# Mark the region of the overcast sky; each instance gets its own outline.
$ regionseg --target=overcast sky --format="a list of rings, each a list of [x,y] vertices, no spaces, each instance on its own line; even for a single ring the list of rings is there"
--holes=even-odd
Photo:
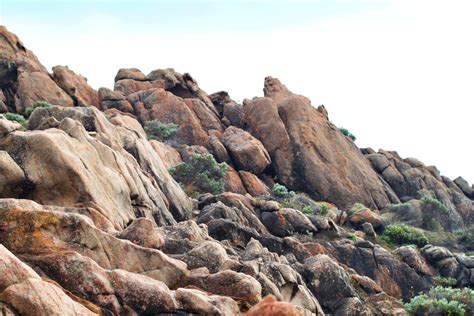
[[[264,76],[277,76],[291,91],[311,97],[313,105],[325,104],[331,118],[336,125],[346,127],[357,136],[357,146],[396,150],[403,157],[415,157],[429,165],[436,165],[441,173],[452,178],[462,175],[470,183],[474,182],[474,1],[419,1],[415,0],[341,1],[336,0],[288,1],[209,1],[174,0],[164,1],[138,0],[68,1],[0,0],[0,23],[19,36],[27,47],[34,52],[48,69],[57,64],[66,65],[85,76],[94,88],[113,86],[113,78],[119,68],[136,67],[147,73],[153,69],[173,67],[180,72],[190,72],[207,93],[225,90],[236,100],[261,96]]]

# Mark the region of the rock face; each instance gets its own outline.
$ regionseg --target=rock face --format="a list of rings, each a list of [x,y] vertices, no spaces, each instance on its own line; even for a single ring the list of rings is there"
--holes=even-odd
[[[262,141],[274,162],[273,166],[281,182],[292,189],[306,191],[319,200],[327,200],[343,208],[349,208],[356,202],[361,202],[371,207],[382,207],[390,202],[390,196],[386,191],[390,189],[380,180],[368,162],[353,143],[338,130],[326,117],[313,107],[307,98],[293,94],[275,78],[267,77],[265,81],[265,98],[256,98],[244,103],[246,118],[253,135]]]
[[[47,100],[53,107],[36,107],[24,123],[11,122],[12,114],[0,115],[0,315],[241,315],[400,315],[404,313],[402,302],[433,286],[438,276],[454,278],[458,287],[474,287],[474,260],[460,251],[472,250],[473,187],[461,178],[452,181],[413,158],[402,159],[395,152],[360,150],[330,122],[324,105],[314,109],[307,98],[292,93],[276,79],[267,76],[264,88],[265,97],[246,100],[242,106],[224,92],[207,95],[189,74],[181,74],[171,69],[157,69],[147,75],[135,68],[122,68],[116,74],[114,89],[100,88],[98,92],[89,87],[85,78],[62,66],[55,66],[51,75],[13,34],[0,26],[0,112],[22,113],[38,101]],[[167,169],[182,163],[189,163],[192,153],[211,153],[218,163],[225,162],[227,167],[216,194],[191,192],[173,179]],[[399,222],[431,231],[429,237],[438,234],[458,238],[459,245],[448,240],[442,245],[427,245],[420,249],[410,245],[384,250],[387,224]],[[177,131],[162,141],[150,140],[149,127],[156,121],[177,124]],[[209,182],[210,172],[183,169],[186,176]],[[296,193],[275,186],[276,182],[283,184]],[[216,164],[206,157],[206,163]]]

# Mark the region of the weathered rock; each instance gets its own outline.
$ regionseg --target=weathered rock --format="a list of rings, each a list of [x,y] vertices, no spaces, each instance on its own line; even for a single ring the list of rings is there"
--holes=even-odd
[[[227,149],[232,160],[238,169],[249,171],[255,174],[259,174],[269,165],[271,161],[267,151],[259,140],[253,137],[248,133],[238,128],[232,126],[227,128],[223,135],[222,140],[223,143]]]
[[[365,223],[369,223],[374,227],[372,228],[378,229],[382,227],[382,219],[379,214],[370,210],[370,209],[365,208],[360,210],[359,210],[352,214],[348,217],[348,221],[352,224],[358,227],[360,226],[360,227]]]
[[[121,93],[127,97],[135,93],[151,89],[163,88],[165,84],[161,81],[142,81],[130,79],[122,79],[114,83],[114,90]]]
[[[229,219],[237,223],[246,227],[254,228],[257,232],[262,233],[268,233],[267,229],[262,224],[256,215],[250,210],[244,206],[239,208],[233,207],[229,207],[219,201],[219,202],[204,207],[199,216],[196,223],[207,223],[214,219]]]
[[[27,183],[27,180],[23,171],[15,162],[8,153],[4,151],[0,151],[0,173],[3,177],[0,177],[0,198],[4,198],[10,196],[18,196],[24,191],[23,188]],[[1,125],[1,119],[0,122]]]
[[[263,212],[261,216],[262,222],[273,235],[280,237],[290,236],[296,233],[305,234],[311,232],[317,232],[317,229],[306,216],[302,213],[300,211],[288,208],[283,208],[275,212]]]
[[[22,113],[26,107],[30,107],[37,101],[46,101],[50,103],[65,106],[73,106],[73,101],[52,79],[45,68],[31,51],[27,50],[17,36],[9,32],[4,26],[0,26],[0,88],[5,99],[3,102],[7,106],[9,111],[13,112]]]
[[[174,148],[164,143],[154,140],[150,140],[150,144],[161,159],[164,164],[166,168],[169,168],[177,165],[181,163],[182,161],[180,153]]]
[[[264,297],[260,302],[247,312],[246,316],[301,316],[302,314],[291,304],[284,302],[278,302],[274,296],[270,295]]]
[[[145,74],[138,69],[136,68],[121,68],[115,77],[114,82],[116,82],[123,79],[130,79],[140,81],[146,81],[146,77]]]
[[[184,103],[187,105],[190,110],[192,110],[200,121],[201,124],[206,131],[215,130],[221,132],[223,131],[223,127],[218,117],[204,102],[199,99],[184,99]]]
[[[432,269],[426,261],[420,254],[417,250],[415,246],[403,246],[396,249],[396,253],[401,256],[402,260],[405,262],[419,274],[433,276],[433,272]]]
[[[167,141],[178,144],[199,145],[205,146],[208,142],[208,136],[196,115],[186,104],[183,100],[162,89],[150,89],[129,95],[128,99],[134,107],[135,113],[142,123],[152,120],[158,120],[164,123],[173,123],[179,126],[179,131]]]
[[[270,195],[269,189],[257,176],[250,172],[244,171],[239,171],[239,175],[244,185],[246,190],[249,194],[253,196],[257,196]]]
[[[472,200],[474,200],[474,186],[469,186],[468,182],[464,179],[461,177],[459,177],[454,180],[454,183],[461,189],[464,194]]]
[[[100,107],[101,110],[104,111],[108,109],[116,109],[122,112],[129,113],[133,113],[133,108],[131,104],[121,92],[117,91],[113,91],[107,88],[101,87],[98,92]]]
[[[228,120],[229,124],[233,126],[240,128],[244,128],[245,124],[245,115],[244,111],[243,106],[232,101],[231,102],[225,103],[223,109],[223,117]]]
[[[226,192],[231,192],[241,194],[246,194],[247,192],[241,177],[238,175],[240,174],[235,171],[236,170],[229,165],[228,164],[227,169],[227,170],[224,176],[224,188]]]
[[[120,233],[117,237],[121,239],[125,239],[129,240],[138,245],[148,248],[153,248],[158,249],[162,247],[164,243],[164,239],[154,228],[153,222],[145,218],[136,219]]]
[[[371,207],[382,207],[391,201],[385,191],[390,189],[382,183],[367,161],[353,143],[346,137],[317,110],[312,107],[308,99],[291,93],[276,79],[267,76],[265,80],[265,98],[258,98],[244,102],[244,108],[246,115],[246,120],[251,128],[252,134],[262,141],[274,162],[273,166],[281,182],[292,189],[308,192],[316,199],[330,201],[343,208],[349,208],[354,202],[362,202]]]
[[[56,83],[60,87],[71,97],[74,102],[74,106],[92,106],[99,107],[99,101],[98,92],[91,88],[87,83],[87,79],[80,75],[76,74],[66,66],[56,66],[52,68],[53,72],[53,78]]]

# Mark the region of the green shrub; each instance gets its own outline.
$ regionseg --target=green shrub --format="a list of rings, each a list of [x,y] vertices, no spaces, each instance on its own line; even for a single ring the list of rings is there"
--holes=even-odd
[[[429,196],[427,196],[426,195],[422,197],[421,200],[423,207],[431,206],[434,210],[437,210],[444,213],[448,213],[449,212],[449,208],[443,203],[437,199]]]
[[[272,191],[273,195],[277,197],[285,200],[288,200],[295,196],[295,192],[293,191],[289,191],[285,186],[278,183],[277,183],[273,186]]]
[[[454,233],[459,242],[466,243],[464,244],[471,245],[472,248],[474,244],[474,226],[470,226],[469,228],[462,230],[457,231]]]
[[[46,101],[37,101],[32,105],[34,106],[25,108],[24,115],[25,113],[25,117],[29,117],[35,108],[39,108],[37,107],[44,108],[51,108],[53,105]]]
[[[473,311],[472,309],[474,305],[474,290],[468,288],[460,289],[456,289],[449,287],[444,287],[438,286],[433,288],[427,293],[418,295],[411,299],[411,301],[404,306],[406,311],[409,315],[472,315]]]
[[[319,204],[319,214],[324,215],[326,215],[328,213],[329,209],[329,207],[325,204],[321,204],[323,203]]]
[[[457,284],[457,280],[454,278],[450,277],[436,276],[434,279],[435,284],[444,287],[452,287],[456,285]]]
[[[362,209],[368,208],[363,204],[361,203],[354,203],[354,204],[348,212],[350,214],[352,214]]]
[[[354,136],[348,129],[342,127],[338,129],[344,134],[344,135],[349,137],[350,138],[354,141],[356,140],[355,134]]]
[[[301,211],[303,211],[301,212],[307,215],[312,215],[314,214],[314,210],[311,206],[307,205],[308,206],[304,206]]]
[[[352,233],[347,233],[346,237],[351,240],[354,241],[356,241],[357,240],[356,236]]]
[[[17,122],[21,124],[25,122],[26,120],[24,116],[22,115],[10,112],[6,112],[8,113],[4,113],[3,116],[8,120]]]
[[[172,137],[179,129],[179,128],[176,124],[172,123],[164,123],[157,120],[153,120],[151,121],[147,121],[145,125],[145,131],[147,134],[149,139],[153,139],[163,141],[168,139]]]
[[[168,169],[169,171],[176,181],[185,187],[187,192],[191,192],[195,191],[203,193],[208,192],[214,194],[222,193],[224,189],[224,176],[228,166],[224,163],[217,163],[213,156],[207,153],[203,154],[193,153],[195,154],[191,154],[189,162],[184,162]]]
[[[420,247],[425,246],[428,242],[427,237],[420,231],[410,226],[403,224],[392,224],[385,227],[385,228],[381,239],[390,244],[401,245],[405,245],[412,244],[416,245]]]
[[[469,251],[465,253],[465,256],[474,256],[474,251]]]

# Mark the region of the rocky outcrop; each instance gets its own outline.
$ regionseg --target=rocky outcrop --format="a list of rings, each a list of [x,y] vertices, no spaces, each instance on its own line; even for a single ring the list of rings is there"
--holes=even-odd
[[[99,100],[98,93],[87,84],[87,79],[80,75],[77,75],[66,66],[56,66],[52,68],[53,72],[53,80],[71,97],[73,101],[75,106],[90,106],[99,107]]]
[[[246,119],[254,136],[261,140],[272,158],[274,169],[281,182],[293,189],[307,192],[317,199],[330,201],[343,208],[349,208],[356,202],[361,202],[370,207],[378,208],[390,203],[390,194],[386,192],[389,188],[381,181],[368,162],[353,143],[345,136],[320,112],[313,107],[307,98],[293,94],[275,78],[267,77],[265,81],[265,98],[256,98],[244,102],[244,108],[246,115]]]

